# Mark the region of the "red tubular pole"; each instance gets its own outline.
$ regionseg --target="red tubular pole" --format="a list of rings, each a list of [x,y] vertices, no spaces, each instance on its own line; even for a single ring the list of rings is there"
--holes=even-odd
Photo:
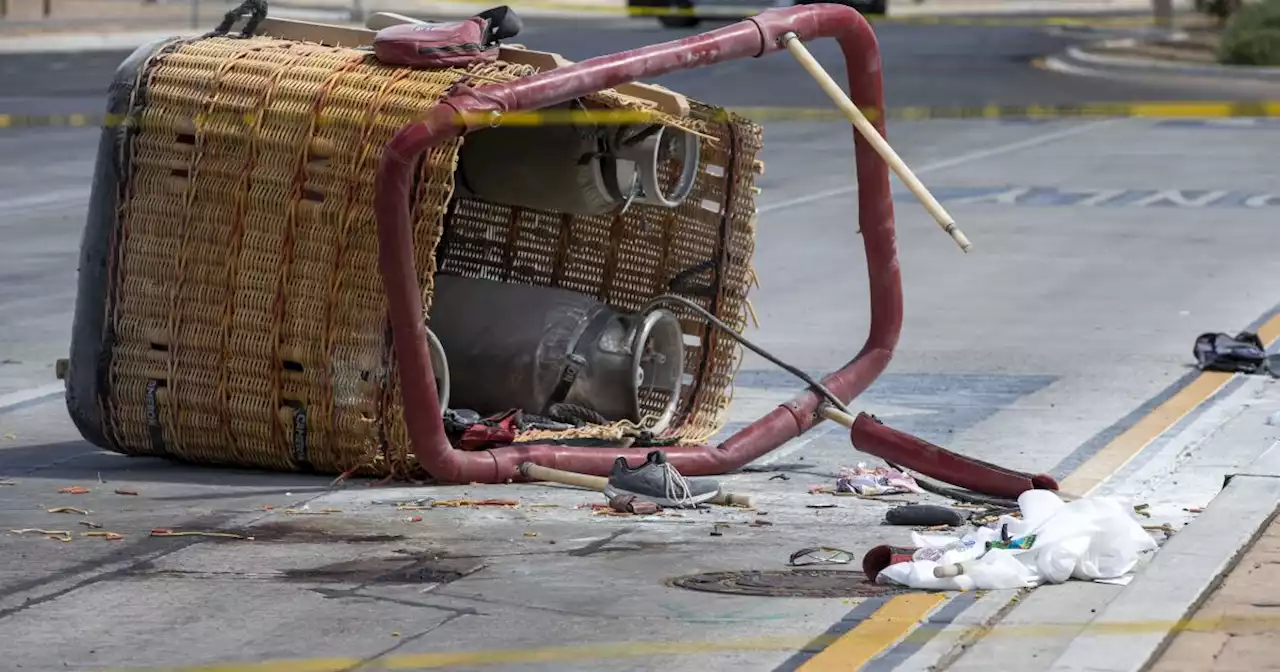
[[[460,90],[429,110],[425,118],[402,129],[385,148],[377,177],[375,203],[379,232],[379,261],[387,293],[395,352],[398,359],[407,428],[417,460],[433,477],[446,482],[502,482],[519,478],[517,466],[524,461],[582,473],[606,475],[617,456],[641,460],[648,450],[518,444],[486,451],[456,451],[446,439],[430,359],[414,260],[410,209],[413,166],[423,151],[484,125],[483,115],[544,108],[635,80],[783,50],[782,36],[791,32],[806,40],[835,36],[846,60],[851,98],[859,108],[877,110],[873,123],[884,133],[881,66],[876,38],[869,24],[852,8],[835,5],[810,5],[769,11],[742,22],[697,36],[589,60],[508,83]],[[887,366],[898,338],[902,315],[902,298],[887,164],[855,133],[859,225],[867,254],[871,296],[871,326],[868,340],[854,360],[822,382],[845,402],[863,392]],[[693,476],[718,474],[739,468],[811,428],[817,421],[818,394],[809,390],[718,445],[665,448],[669,460],[683,473]]]
[[[518,465],[524,462],[581,473],[606,475],[617,456],[641,461],[649,449],[617,449],[540,444],[519,444],[477,452],[456,451],[447,440],[429,356],[423,305],[414,261],[410,212],[413,167],[421,154],[434,146],[488,125],[485,116],[548,107],[635,80],[783,50],[782,36],[792,32],[804,40],[835,37],[846,61],[850,97],[860,109],[876,110],[872,123],[884,134],[884,108],[879,51],[871,26],[852,7],[818,4],[767,11],[748,20],[701,35],[593,59],[504,84],[461,89],[429,110],[424,119],[402,128],[385,148],[377,176],[375,205],[379,234],[379,262],[387,295],[409,437],[418,462],[439,481],[496,483],[519,479]],[[858,191],[858,221],[868,262],[871,322],[869,337],[856,358],[821,382],[846,403],[864,391],[887,367],[899,337],[903,308],[888,166],[856,132],[854,138]],[[716,446],[665,447],[668,458],[683,474],[694,476],[722,474],[745,465],[813,427],[819,420],[816,410],[823,400],[814,391],[806,391]]]

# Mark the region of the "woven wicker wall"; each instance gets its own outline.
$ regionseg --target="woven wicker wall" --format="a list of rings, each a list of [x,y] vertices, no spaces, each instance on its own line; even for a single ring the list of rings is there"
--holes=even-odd
[[[418,471],[408,449],[378,267],[376,229],[372,208],[375,168],[382,148],[396,130],[423,113],[456,82],[506,81],[532,72],[525,66],[490,64],[469,70],[425,71],[384,67],[365,52],[261,38],[242,40],[219,38],[169,45],[144,70],[132,111],[137,127],[126,144],[118,229],[113,234],[107,314],[109,352],[103,417],[112,447],[121,452],[242,466],[406,476]],[[450,207],[458,142],[435,148],[422,166],[415,214],[415,254],[428,306],[440,237],[447,227],[450,242],[439,251],[439,263],[457,273],[580,290],[621,309],[635,309],[683,270],[710,261],[721,265],[690,283],[710,286],[711,297],[691,291],[674,292],[700,301],[728,323],[744,327],[753,230],[752,165],[760,145],[759,128],[739,120],[705,125],[715,140],[703,142],[704,171],[688,204],[674,212],[635,207],[624,217],[584,218],[509,209],[460,199]],[[738,347],[685,314],[686,331],[697,336],[688,359],[694,382],[678,432],[684,440],[700,440],[722,425]],[[642,106],[608,91],[593,100],[611,106]],[[698,105],[697,116],[711,120],[714,110]]]

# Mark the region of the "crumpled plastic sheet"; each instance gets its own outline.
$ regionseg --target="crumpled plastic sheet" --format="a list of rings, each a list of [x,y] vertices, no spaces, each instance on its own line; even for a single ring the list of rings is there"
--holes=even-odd
[[[912,476],[895,469],[884,467],[869,469],[862,463],[855,468],[844,468],[840,470],[836,483],[836,491],[871,496],[905,493],[920,493],[924,492]]]
[[[1065,502],[1051,490],[1029,490],[1018,498],[1022,519],[1004,515],[997,522],[960,537],[913,533],[913,545],[919,548],[912,561],[890,565],[876,576],[877,583],[897,584],[925,590],[989,590],[1029,588],[1048,583],[1062,583],[1068,580],[1113,580],[1128,575],[1137,565],[1143,553],[1155,550],[1159,545],[1144,528],[1128,502],[1110,497],[1094,497]],[[1002,542],[1002,528],[1010,541],[1035,536],[1031,548],[988,548],[988,542]],[[935,577],[935,566],[960,564],[964,572],[957,576]]]

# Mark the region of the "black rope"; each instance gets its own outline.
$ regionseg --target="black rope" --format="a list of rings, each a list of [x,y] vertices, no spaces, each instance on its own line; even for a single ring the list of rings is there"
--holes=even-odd
[[[823,397],[827,403],[846,414],[853,415],[847,405],[817,380],[798,368],[782,360],[765,349],[757,345],[717,318],[710,312],[690,300],[674,295],[661,295],[650,300],[640,312],[644,314],[663,303],[673,303],[681,305],[701,315],[710,325],[719,329],[751,351],[806,383],[809,387]],[[1015,502],[937,483],[920,475],[913,476],[921,488],[929,492],[958,501],[993,506],[1016,506]],[[884,460],[889,466],[905,473],[905,470],[889,461]]]
[[[249,17],[241,31],[239,37],[247,38],[252,36],[263,19],[267,17],[268,9],[267,0],[243,0],[239,5],[226,13],[223,19],[213,31],[205,34],[206,38],[226,36],[237,21],[243,17]]]

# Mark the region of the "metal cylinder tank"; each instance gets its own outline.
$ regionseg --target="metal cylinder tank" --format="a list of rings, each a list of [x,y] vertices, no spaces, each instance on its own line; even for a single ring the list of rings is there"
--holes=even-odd
[[[673,208],[683,203],[696,182],[701,146],[697,137],[683,130],[660,125],[609,125],[550,123],[543,125],[498,126],[468,134],[460,151],[455,187],[457,196],[478,198],[493,203],[582,215],[604,215],[634,203]],[[546,109],[546,113],[567,115],[578,110],[576,103]],[[663,179],[662,168],[672,162],[679,162],[670,179]]]
[[[623,314],[583,294],[559,289],[510,284],[489,280],[437,275],[429,323],[448,359],[451,407],[489,414],[515,409],[544,414],[553,403],[564,403],[590,408],[609,420],[647,421],[646,427],[658,434],[672,421],[683,388],[684,364],[683,334],[677,317],[661,309],[644,314]]]

